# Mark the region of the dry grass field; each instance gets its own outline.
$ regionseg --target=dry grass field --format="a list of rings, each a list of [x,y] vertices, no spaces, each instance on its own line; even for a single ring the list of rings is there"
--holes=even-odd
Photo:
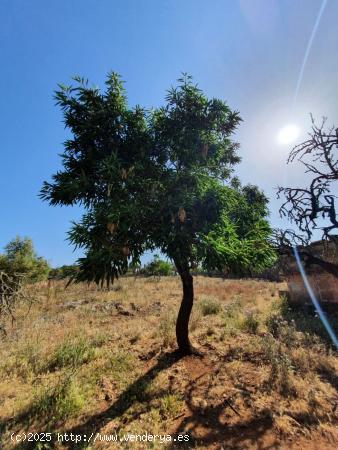
[[[224,280],[199,276],[195,278],[196,301],[191,322],[191,340],[204,354],[204,358],[194,357],[177,358],[173,352],[175,348],[174,323],[181,297],[181,285],[178,277],[154,278],[124,278],[117,282],[110,291],[99,291],[94,286],[74,285],[65,290],[65,282],[35,284],[28,289],[33,305],[18,305],[15,322],[7,324],[7,335],[1,336],[0,359],[0,449],[46,449],[50,448],[123,449],[191,448],[202,449],[338,449],[338,356],[328,342],[317,317],[290,310],[278,293],[283,286],[273,283],[251,280]],[[121,438],[125,433],[170,435],[189,434],[189,442],[106,442],[100,439],[88,442],[88,435],[107,436],[116,432]],[[24,432],[53,433],[54,442],[13,442],[10,435]],[[75,443],[56,441],[57,432],[87,436],[87,442]]]

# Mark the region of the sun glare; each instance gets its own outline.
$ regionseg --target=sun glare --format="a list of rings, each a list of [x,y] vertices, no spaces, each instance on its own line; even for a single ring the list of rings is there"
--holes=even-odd
[[[282,128],[279,132],[277,138],[279,144],[284,145],[290,144],[292,143],[299,137],[300,131],[299,127],[295,125],[290,124]]]

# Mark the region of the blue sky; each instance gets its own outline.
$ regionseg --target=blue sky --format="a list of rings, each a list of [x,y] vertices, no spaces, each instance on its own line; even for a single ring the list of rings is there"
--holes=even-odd
[[[61,0],[50,2],[43,0],[2,0],[0,4],[1,85],[0,118],[1,128],[0,191],[1,216],[0,227],[0,248],[17,235],[32,237],[38,254],[47,258],[53,266],[73,262],[77,255],[65,240],[70,221],[79,217],[80,211],[75,208],[51,208],[37,197],[41,185],[60,165],[59,155],[66,135],[60,112],[54,104],[53,91],[59,82],[68,83],[71,76],[79,74],[101,87],[108,70],[118,71],[125,81],[130,105],[141,104],[147,107],[162,105],[166,91],[184,71],[190,73],[208,95],[223,98],[233,108],[239,110],[244,120],[236,136],[240,142],[243,161],[237,169],[242,181],[258,184],[270,196],[271,222],[280,226],[274,188],[279,184],[293,184],[305,181],[301,167],[286,168],[286,158],[290,148],[281,146],[275,141],[279,129],[289,123],[296,123],[304,134],[309,127],[309,111],[317,117],[328,116],[330,123],[337,123],[338,50],[338,1],[328,0],[305,68],[296,105],[291,106],[304,55],[322,0],[122,0]]]

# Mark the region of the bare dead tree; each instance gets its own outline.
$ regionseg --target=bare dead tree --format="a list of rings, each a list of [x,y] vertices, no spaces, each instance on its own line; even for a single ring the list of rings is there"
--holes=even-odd
[[[288,164],[297,160],[305,166],[305,172],[312,174],[312,179],[308,187],[279,187],[277,192],[278,198],[284,197],[284,201],[279,211],[281,216],[286,217],[297,226],[300,234],[287,230],[280,234],[280,249],[290,251],[295,244],[300,251],[300,255],[307,265],[317,264],[330,273],[338,277],[338,266],[322,259],[312,254],[311,249],[308,245],[316,230],[322,230],[323,245],[328,241],[332,241],[338,244],[338,235],[333,232],[338,229],[338,222],[336,206],[336,195],[334,195],[335,183],[338,179],[338,130],[333,127],[326,129],[326,118],[324,118],[319,126],[316,125],[312,115],[311,116],[312,125],[309,139],[294,147],[289,156]]]
[[[305,246],[309,245],[309,240],[304,236],[297,234],[294,230],[288,229],[284,230],[282,229],[274,229],[271,234],[270,243],[280,255],[286,254],[287,256],[291,252],[293,247],[295,246],[299,247],[300,246],[306,247]]]
[[[322,122],[318,127],[311,115],[312,126],[309,139],[293,148],[288,159],[288,163],[292,162],[296,159],[304,165],[307,173],[313,174],[312,180],[309,186],[304,188],[279,187],[277,195],[280,199],[283,195],[285,200],[280,209],[281,216],[287,217],[291,222],[295,223],[301,232],[306,234],[309,239],[312,237],[314,230],[319,229],[323,230],[323,238],[328,239],[335,239],[333,231],[338,229],[338,224],[336,208],[336,201],[337,197],[334,194],[334,182],[338,180],[338,129],[330,128],[325,131],[326,118],[323,118]],[[325,223],[322,227],[317,225],[319,218]]]

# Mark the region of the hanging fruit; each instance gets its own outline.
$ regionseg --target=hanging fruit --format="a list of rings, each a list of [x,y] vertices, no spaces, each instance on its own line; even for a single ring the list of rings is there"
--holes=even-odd
[[[107,226],[108,231],[112,234],[113,234],[117,227],[116,223],[108,223]]]
[[[122,252],[124,256],[128,256],[130,253],[130,248],[127,246],[123,246],[122,248]]]
[[[182,207],[180,207],[178,211],[178,217],[180,222],[183,223],[185,221],[186,217],[186,213],[184,208]]]

